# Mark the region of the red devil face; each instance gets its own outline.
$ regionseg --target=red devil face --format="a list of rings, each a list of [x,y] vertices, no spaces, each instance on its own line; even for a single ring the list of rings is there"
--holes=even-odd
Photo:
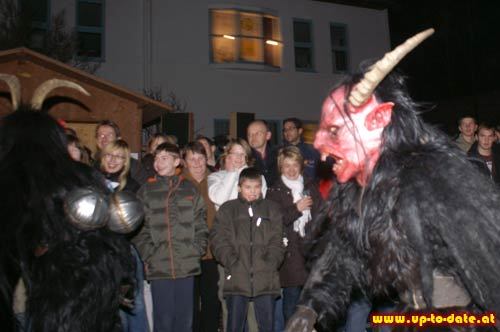
[[[332,156],[336,161],[333,170],[339,182],[343,183],[355,178],[361,186],[365,186],[379,157],[382,140],[382,131],[390,122],[392,111],[393,103],[378,103],[373,96],[364,104],[356,108],[351,105],[348,106],[349,116],[344,111],[344,104],[346,99],[345,86],[334,90],[324,102],[322,109],[322,117],[319,130],[315,137],[314,147],[319,150],[323,157]]]

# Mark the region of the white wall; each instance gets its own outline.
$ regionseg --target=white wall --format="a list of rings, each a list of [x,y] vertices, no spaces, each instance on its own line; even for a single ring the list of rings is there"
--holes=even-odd
[[[121,85],[139,91],[148,85],[161,87],[164,95],[171,91],[188,103],[188,111],[195,113],[195,128],[208,135],[213,135],[213,118],[228,118],[231,111],[254,112],[258,118],[280,120],[286,117],[295,116],[305,120],[319,120],[321,102],[338,77],[332,74],[329,29],[330,22],[347,24],[350,68],[354,70],[363,59],[378,58],[390,48],[387,12],[383,11],[304,0],[233,0],[229,2],[208,0],[106,0],[105,37],[105,60],[96,74]],[[221,69],[209,63],[209,7],[229,4],[273,9],[280,18],[282,38],[284,45],[281,71],[277,72]],[[293,33],[293,17],[313,20],[314,63],[316,72],[296,72],[294,66]],[[143,40],[147,33],[147,9],[149,3],[152,9],[151,78],[147,74],[148,43]]]

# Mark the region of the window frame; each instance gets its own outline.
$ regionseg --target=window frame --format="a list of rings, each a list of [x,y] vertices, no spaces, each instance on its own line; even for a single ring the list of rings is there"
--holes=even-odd
[[[213,121],[213,131],[214,137],[220,135],[229,135],[229,132],[230,120],[226,118],[214,118]],[[227,133],[216,133],[217,123],[224,123],[224,125],[225,127],[227,123]]]
[[[33,29],[34,28],[35,28],[47,31],[50,27],[51,19],[51,0],[46,0],[47,5],[46,20],[45,22],[41,21],[37,21],[33,20],[31,25]],[[36,0],[39,1],[41,0]]]
[[[330,56],[332,67],[332,72],[342,74],[349,72],[350,65],[349,48],[348,25],[343,23],[334,22],[330,22],[329,28],[330,30]],[[332,27],[339,27],[344,28],[345,34],[345,46],[336,46],[332,44]],[[338,70],[335,65],[335,51],[341,51],[345,52],[346,58],[346,70]]]
[[[208,28],[209,50],[209,64],[218,68],[227,69],[239,69],[265,71],[281,71],[283,64],[283,44],[281,19],[275,10],[273,10],[262,8],[253,8],[242,6],[209,6],[208,11]],[[221,10],[234,11],[235,15],[234,19],[235,29],[234,40],[236,44],[235,47],[235,61],[220,63],[214,62],[214,51],[212,38],[217,37],[222,37],[223,35],[212,33],[212,25],[213,21],[212,16],[212,11],[216,11]],[[278,42],[277,47],[281,47],[280,62],[280,66],[275,66],[265,62],[266,56],[265,50],[267,38],[265,37],[264,30],[264,16],[270,16],[278,20],[280,38],[271,40]],[[241,42],[242,38],[254,38],[262,41],[262,62],[258,62],[241,60]],[[240,21],[241,13],[256,14],[262,15],[261,21],[262,25],[262,35],[258,37],[242,35],[241,32]]]
[[[33,36],[34,30],[41,30],[43,35],[42,46],[42,48],[46,47],[46,42],[45,38],[47,33],[50,28],[51,24],[51,9],[52,5],[51,0],[45,0],[47,5],[46,14],[46,19],[47,20],[43,21],[32,20],[30,26],[31,24],[31,39]],[[20,4],[22,6],[28,5],[28,1],[21,1]],[[29,46],[34,48],[32,49],[38,50],[38,48],[34,45]],[[39,1],[41,0],[37,0],[35,1]]]
[[[292,17],[292,35],[293,41],[294,67],[296,71],[301,72],[316,72],[315,65],[314,39],[314,35],[313,30],[314,27],[312,19],[307,19]],[[296,65],[296,55],[295,50],[297,47],[302,48],[307,48],[310,50],[311,62],[311,68],[298,68]],[[295,41],[295,37],[294,24],[295,22],[302,23],[306,23],[309,25],[310,35],[310,43],[298,42]]]
[[[282,146],[283,142],[282,125],[282,121],[284,120],[269,119],[265,119],[265,120],[270,128],[272,135],[270,140],[271,146],[275,147]]]
[[[76,57],[81,60],[97,62],[104,62],[105,60],[105,0],[77,0],[76,5],[75,14],[76,12],[75,21],[76,32],[79,40],[79,33],[89,33],[100,34],[101,38],[100,46],[101,48],[101,57],[92,57],[88,56],[78,55],[79,49],[77,49]],[[79,25],[79,3],[92,3],[101,5],[101,18],[102,22],[101,27],[95,27],[85,26]]]

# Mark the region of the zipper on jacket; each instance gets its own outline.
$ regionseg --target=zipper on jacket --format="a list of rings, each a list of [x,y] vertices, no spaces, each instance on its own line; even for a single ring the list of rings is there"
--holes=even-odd
[[[250,235],[250,283],[251,295],[252,299],[254,295],[253,276],[253,272],[254,274],[253,267],[253,212],[252,205],[251,202],[249,207]]]
[[[170,266],[172,273],[172,279],[176,279],[174,260],[173,250],[172,245],[172,236],[170,219],[169,212],[169,203],[171,196],[178,188],[183,178],[179,178],[179,181],[174,185],[172,179],[169,179],[169,183],[168,184],[169,188],[167,193],[166,202],[165,215],[166,213],[167,235],[167,240],[169,252],[170,260]]]

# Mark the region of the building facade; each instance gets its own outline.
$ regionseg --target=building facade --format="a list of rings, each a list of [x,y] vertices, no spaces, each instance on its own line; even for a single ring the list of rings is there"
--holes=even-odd
[[[276,134],[280,132],[282,118],[293,116],[312,122],[318,121],[322,101],[332,85],[346,72],[357,68],[361,60],[379,57],[390,49],[390,42],[387,11],[308,0],[156,0],[36,0],[47,3],[49,16],[64,9],[69,27],[75,27],[80,39],[80,55],[101,63],[96,75],[136,91],[151,90],[161,91],[164,97],[173,92],[178,99],[186,103],[188,111],[194,113],[195,131],[209,136],[224,133],[231,112],[255,113],[256,118],[269,120],[275,126]]]

